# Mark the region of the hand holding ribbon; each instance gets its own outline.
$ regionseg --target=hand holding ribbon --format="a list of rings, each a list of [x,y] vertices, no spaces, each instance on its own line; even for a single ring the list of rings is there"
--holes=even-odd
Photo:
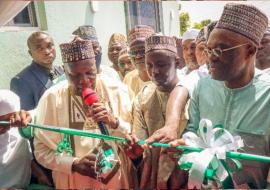
[[[200,152],[192,152],[184,153],[178,162],[180,167],[184,168],[189,169],[189,177],[188,188],[201,188],[207,171],[209,167],[213,171],[212,176],[216,181],[223,182],[229,175],[229,173],[224,165],[221,160],[226,160],[226,152],[232,151],[236,152],[239,148],[243,147],[243,142],[240,136],[232,136],[230,132],[220,126],[214,127],[213,126],[211,121],[206,119],[202,119],[199,124],[198,137],[195,133],[189,132],[183,135],[183,138],[186,144],[189,146],[197,148],[203,148],[204,150]]]

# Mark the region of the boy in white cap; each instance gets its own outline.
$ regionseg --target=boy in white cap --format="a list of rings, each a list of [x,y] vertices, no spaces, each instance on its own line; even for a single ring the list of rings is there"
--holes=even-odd
[[[28,113],[24,111],[20,111],[20,101],[18,96],[14,93],[8,90],[0,90],[0,121],[10,121],[12,127],[0,126],[0,188],[26,188],[29,184],[31,176],[31,163],[32,157],[29,144],[27,140],[22,138],[19,133],[17,127],[26,127],[27,123],[31,121],[31,117]]]

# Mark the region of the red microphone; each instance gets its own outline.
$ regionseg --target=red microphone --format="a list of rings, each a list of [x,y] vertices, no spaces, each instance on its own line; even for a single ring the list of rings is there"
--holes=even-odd
[[[88,106],[92,106],[94,102],[95,103],[99,102],[98,101],[98,98],[95,91],[90,88],[86,88],[84,89],[83,89],[82,93],[82,97],[84,101],[84,103]],[[109,133],[105,125],[105,124],[102,123],[104,122],[98,122],[98,126],[102,134],[109,135]]]
[[[91,106],[93,103],[97,103],[98,102],[98,98],[95,92],[95,91],[90,88],[85,88],[84,90],[83,88],[82,95],[84,101],[87,106]]]

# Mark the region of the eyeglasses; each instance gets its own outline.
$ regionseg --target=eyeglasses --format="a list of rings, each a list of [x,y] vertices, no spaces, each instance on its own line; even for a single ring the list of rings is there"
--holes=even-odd
[[[217,56],[215,57],[219,57],[223,55],[221,54],[224,53],[224,52],[232,50],[248,44],[249,43],[244,43],[246,44],[242,44],[228,48],[224,49],[218,48],[211,49],[207,48],[204,49],[204,51],[206,54],[206,55],[210,57],[212,55]]]
[[[129,56],[133,59],[136,57],[144,57],[145,55],[145,50],[143,47],[142,49],[134,51],[129,51]]]

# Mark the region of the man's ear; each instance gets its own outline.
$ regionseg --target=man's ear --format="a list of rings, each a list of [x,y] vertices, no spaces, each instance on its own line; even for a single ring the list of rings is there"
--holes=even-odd
[[[175,59],[175,68],[177,68],[181,66],[180,63],[180,59],[176,54]]]
[[[257,47],[254,45],[249,44],[247,48],[247,58],[249,58],[253,56],[254,56],[257,51]]]
[[[32,54],[30,49],[29,48],[28,52],[31,57],[32,57]]]

